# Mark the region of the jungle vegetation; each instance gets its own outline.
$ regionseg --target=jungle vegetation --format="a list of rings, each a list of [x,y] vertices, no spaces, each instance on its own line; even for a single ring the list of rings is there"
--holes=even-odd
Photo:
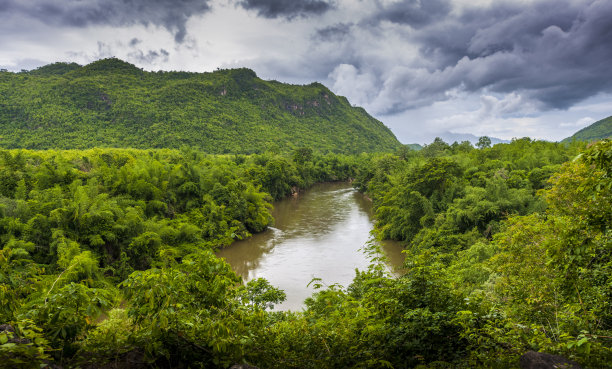
[[[188,149],[176,150],[95,149],[89,150],[0,150],[0,324],[0,343],[0,365],[38,368],[42,365],[69,367],[188,367],[225,368],[243,362],[265,368],[518,368],[518,357],[528,350],[561,354],[588,368],[606,368],[612,360],[612,172],[612,141],[605,140],[592,145],[550,143],[523,138],[490,147],[485,138],[477,149],[468,142],[448,144],[438,139],[418,152],[403,146],[393,153],[351,155],[321,154],[305,146],[283,154],[269,152],[252,155],[212,155]],[[270,203],[317,182],[349,180],[372,199],[376,215],[376,236],[405,242],[407,259],[402,277],[390,277],[377,256],[368,270],[357,271],[351,285],[322,287],[306,302],[303,312],[276,312],[270,308],[284,299],[284,293],[260,278],[244,285],[227,264],[215,256],[213,251],[271,225]]]
[[[319,82],[302,86],[262,80],[247,68],[220,70],[210,73],[171,72],[147,72],[119,59],[108,58],[83,66],[72,63],[57,63],[18,73],[0,71],[0,147],[35,149],[85,149],[98,147],[119,148],[179,148],[185,145],[209,153],[249,154],[271,151],[288,153],[303,146],[317,151],[339,153],[384,152],[396,150],[401,145],[389,129],[361,108],[351,106],[346,98],[335,95]]]

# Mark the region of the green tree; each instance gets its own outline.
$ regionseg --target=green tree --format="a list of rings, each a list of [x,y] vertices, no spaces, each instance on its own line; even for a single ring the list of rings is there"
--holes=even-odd
[[[490,148],[491,146],[491,139],[487,136],[481,136],[478,141],[476,145],[477,148],[481,149]]]

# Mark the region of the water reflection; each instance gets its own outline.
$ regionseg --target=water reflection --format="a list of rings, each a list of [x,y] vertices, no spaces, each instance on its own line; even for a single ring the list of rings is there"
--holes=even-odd
[[[270,283],[284,290],[287,295],[287,301],[277,308],[284,310],[299,310],[302,306],[303,300],[314,291],[306,286],[315,277],[322,278],[324,283],[329,284],[338,283],[345,286],[350,283],[355,274],[355,268],[366,269],[370,262],[365,254],[359,250],[370,238],[369,233],[373,227],[370,201],[355,191],[346,183],[327,183],[318,185],[294,198],[287,199],[274,204],[273,215],[276,221],[274,227],[247,240],[237,242],[225,249],[219,251],[218,255],[226,259],[235,271],[246,281],[260,277],[268,279]],[[383,243],[381,247],[393,266],[401,266],[403,259],[400,246],[396,243]]]

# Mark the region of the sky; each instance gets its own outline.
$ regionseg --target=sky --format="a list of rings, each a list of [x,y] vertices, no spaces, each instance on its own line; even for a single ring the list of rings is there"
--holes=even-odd
[[[118,57],[146,70],[214,71],[219,68],[249,67],[261,78],[296,84],[323,83],[335,93],[347,97],[353,105],[361,106],[388,126],[403,143],[427,143],[437,136],[462,133],[506,139],[528,137],[555,141],[569,136],[578,130],[612,114],[612,0],[203,0],[0,0],[0,67],[13,71],[27,70],[58,61],[86,64],[105,57]]]

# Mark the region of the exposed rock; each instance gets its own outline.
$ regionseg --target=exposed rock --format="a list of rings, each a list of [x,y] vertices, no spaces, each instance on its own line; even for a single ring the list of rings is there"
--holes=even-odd
[[[1,324],[0,327],[0,333],[2,332],[6,332],[8,336],[8,340],[7,343],[24,344],[28,344],[32,342],[29,339],[25,338],[21,338],[16,335],[15,332],[14,328],[10,325],[6,324]]]
[[[11,325],[5,324],[0,324],[0,332],[15,332],[13,327]]]
[[[577,363],[560,356],[532,351],[529,351],[520,357],[520,368],[523,369],[582,369]]]

